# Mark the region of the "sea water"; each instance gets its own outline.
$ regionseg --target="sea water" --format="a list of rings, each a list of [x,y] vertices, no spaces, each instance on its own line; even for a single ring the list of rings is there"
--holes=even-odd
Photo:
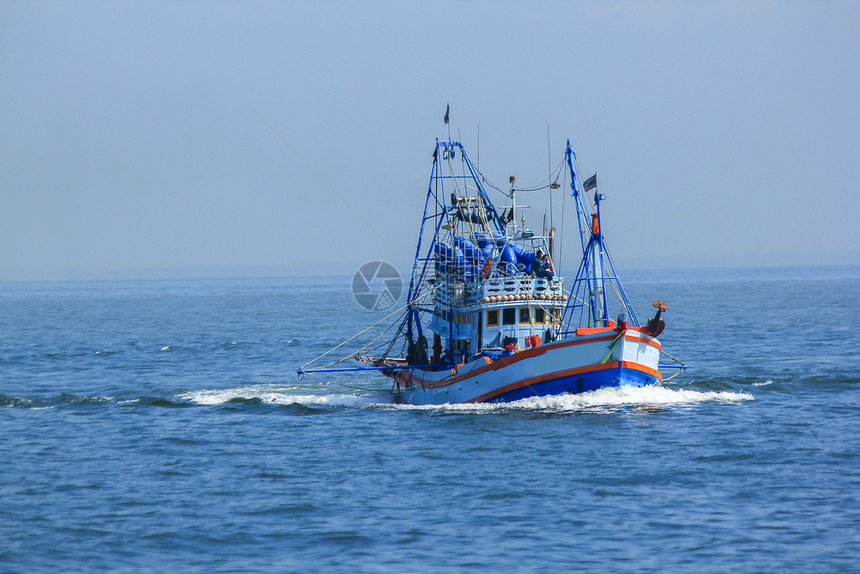
[[[386,315],[363,310],[350,295],[351,278],[316,278],[14,283],[0,283],[0,572],[473,572],[643,571],[700,572],[857,571],[860,567],[860,321],[860,267],[638,272],[626,274],[626,287],[644,322],[658,297],[668,303],[663,349],[689,365],[688,371],[656,388],[617,389],[488,405],[405,406],[393,402],[389,380],[375,373],[296,378],[296,369]],[[317,363],[330,363],[357,348],[347,345]],[[371,341],[371,331],[356,341],[362,345]]]

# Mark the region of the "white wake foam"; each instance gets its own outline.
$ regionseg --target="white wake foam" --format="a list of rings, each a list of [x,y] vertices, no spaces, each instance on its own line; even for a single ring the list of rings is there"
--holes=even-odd
[[[699,391],[688,389],[674,389],[656,386],[642,387],[613,387],[580,394],[569,394],[529,398],[509,403],[423,405],[396,404],[390,396],[377,393],[370,395],[359,395],[336,393],[311,393],[306,386],[300,387],[284,385],[252,385],[234,388],[192,391],[181,394],[177,398],[197,404],[212,406],[225,404],[235,400],[258,400],[265,404],[318,406],[348,408],[374,407],[400,409],[437,410],[472,412],[497,412],[507,410],[547,410],[565,412],[615,410],[621,407],[654,408],[695,405],[708,402],[737,403],[755,399],[750,393],[723,391]]]
[[[279,385],[253,385],[235,388],[192,391],[180,394],[177,398],[201,405],[213,406],[225,404],[235,400],[259,400],[263,403],[269,404],[288,405],[297,404],[309,406],[348,407],[359,407],[376,402],[373,398],[346,394],[310,394],[305,387],[301,393],[294,387]]]
[[[587,393],[572,395],[562,395],[524,399],[517,402],[524,407],[559,409],[577,409],[599,407],[634,406],[652,406],[656,407],[692,405],[708,402],[736,403],[755,399],[751,394],[722,391],[699,391],[687,389],[674,389],[657,386],[645,387],[609,387]]]
[[[774,383],[769,379],[762,382],[752,383],[752,386],[756,387],[763,386],[768,386]]]
[[[673,389],[656,386],[646,387],[610,387],[579,394],[568,394],[527,398],[508,403],[456,404],[416,406],[412,405],[398,405],[398,408],[417,409],[436,409],[464,411],[537,410],[566,411],[588,411],[615,410],[620,407],[632,407],[636,408],[686,406],[709,402],[736,403],[755,399],[751,394],[725,391],[700,391],[685,389]]]

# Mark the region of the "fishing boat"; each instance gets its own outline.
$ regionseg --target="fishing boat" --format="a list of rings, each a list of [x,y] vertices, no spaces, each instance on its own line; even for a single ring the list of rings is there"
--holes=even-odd
[[[618,276],[603,235],[601,206],[606,197],[598,191],[596,174],[581,182],[575,153],[568,139],[563,158],[542,187],[550,190],[569,185],[575,207],[579,231],[575,244],[581,260],[569,290],[556,272],[556,230],[552,228],[536,232],[528,228],[517,199],[516,179],[511,177],[508,191],[492,186],[503,201],[496,206],[486,188],[491,185],[471,161],[462,143],[449,139],[435,142],[431,172],[403,314],[398,318],[396,333],[379,356],[353,355],[363,366],[348,368],[299,368],[299,375],[324,371],[373,370],[392,379],[392,391],[398,401],[414,404],[505,402],[538,396],[588,392],[605,387],[652,385],[661,381],[661,344],[658,338],[665,326],[662,314],[668,308],[662,301],[654,301],[655,315],[641,325]]]

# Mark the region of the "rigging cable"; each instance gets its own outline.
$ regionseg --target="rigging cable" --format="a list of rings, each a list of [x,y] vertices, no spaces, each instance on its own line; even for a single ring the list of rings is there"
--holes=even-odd
[[[419,295],[413,300],[395,311],[334,347],[316,358],[302,365],[299,370],[302,370],[306,367],[314,363],[339,348],[387,320],[406,309],[411,305],[415,303],[421,298],[426,296],[434,292],[436,288],[435,287],[423,295]],[[342,359],[321,368],[324,368],[336,364],[353,356],[354,356],[355,352]],[[391,328],[390,326],[386,331]],[[378,339],[378,336],[374,341]]]

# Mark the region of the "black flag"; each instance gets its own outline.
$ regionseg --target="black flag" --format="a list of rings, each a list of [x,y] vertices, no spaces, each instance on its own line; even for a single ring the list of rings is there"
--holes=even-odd
[[[596,173],[592,176],[584,181],[583,185],[584,191],[588,191],[597,187],[597,175]]]
[[[444,118],[444,123],[447,125],[449,122],[449,118],[450,104],[446,104],[446,110],[443,120]]]

